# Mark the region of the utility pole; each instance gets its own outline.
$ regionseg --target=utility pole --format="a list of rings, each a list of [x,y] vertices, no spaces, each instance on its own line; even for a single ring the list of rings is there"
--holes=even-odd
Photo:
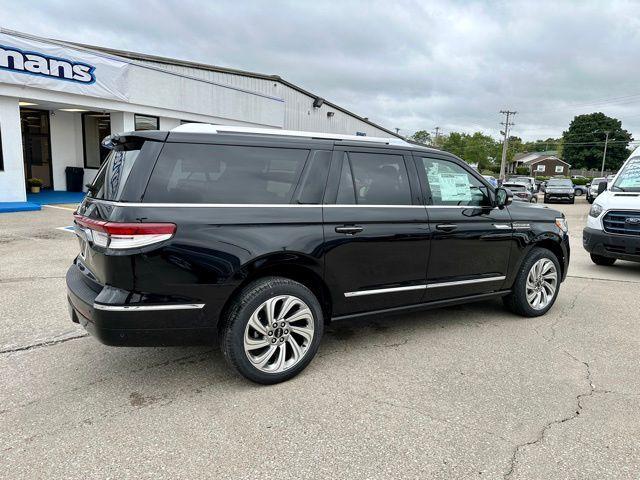
[[[606,136],[603,155],[601,173],[601,177],[605,176],[604,175],[605,163],[607,150],[607,146],[610,132],[609,131],[605,131]]]
[[[505,121],[500,123],[506,128],[501,132],[504,136],[502,153],[500,169],[500,174],[499,179],[503,182],[505,178],[506,160],[510,127],[516,124],[510,122],[510,117],[514,116],[517,112],[516,111],[502,110],[501,109],[500,113],[506,116]]]

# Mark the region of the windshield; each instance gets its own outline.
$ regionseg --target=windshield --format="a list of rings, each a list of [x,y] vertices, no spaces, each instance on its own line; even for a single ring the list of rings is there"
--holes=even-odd
[[[571,180],[567,179],[552,179],[548,181],[548,186],[553,187],[567,187],[572,188],[573,186]]]
[[[515,177],[511,179],[509,179],[515,182],[529,184],[530,182],[531,181],[527,178],[521,177]]]
[[[525,185],[517,184],[504,184],[503,186],[513,191],[522,191],[526,190],[526,186]]]
[[[625,165],[623,169],[618,176],[611,190],[625,191],[640,192],[640,157],[632,157]]]
[[[606,179],[604,178],[594,178],[591,183],[596,186],[600,183],[606,181]]]

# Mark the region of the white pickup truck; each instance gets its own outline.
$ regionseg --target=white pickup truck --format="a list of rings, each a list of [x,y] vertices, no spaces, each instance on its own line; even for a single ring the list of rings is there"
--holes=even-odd
[[[640,147],[637,147],[611,182],[600,184],[601,192],[593,202],[588,216],[587,225],[583,232],[583,246],[590,253],[592,261],[599,265],[613,265],[617,259],[640,262]]]

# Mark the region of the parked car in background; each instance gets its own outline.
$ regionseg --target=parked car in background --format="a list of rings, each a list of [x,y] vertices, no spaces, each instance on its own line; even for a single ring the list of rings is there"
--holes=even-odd
[[[564,202],[575,203],[575,192],[573,183],[570,179],[562,178],[552,178],[547,181],[547,183],[544,195],[544,203],[559,202]]]
[[[553,305],[568,270],[570,251],[567,222],[562,212],[515,203],[508,189],[494,188],[464,161],[443,151],[418,146],[393,139],[257,128],[186,124],[169,131],[140,131],[111,135],[102,144],[111,151],[74,216],[80,251],[65,276],[71,318],[106,345],[143,346],[192,343],[219,344],[222,355],[231,367],[252,381],[265,384],[281,383],[301,372],[316,354],[326,323],[334,320],[435,307],[501,297],[507,309],[525,317],[543,316]]]
[[[575,185],[574,183],[574,190],[575,196],[579,196],[586,195],[588,190],[588,189],[587,185]]]
[[[537,193],[538,189],[536,182],[534,177],[516,176],[511,176],[507,178],[507,182],[514,183],[520,183],[525,184],[531,193]]]
[[[494,176],[488,175],[483,175],[484,178],[495,188],[499,187],[498,186],[498,181]]]
[[[595,199],[598,195],[598,188],[599,184],[603,182],[607,182],[607,179],[604,177],[600,177],[598,178],[594,178],[588,186],[587,195],[586,199],[591,205]]]
[[[595,264],[609,266],[614,264],[617,259],[640,262],[640,146],[631,155],[614,179],[608,183],[606,190],[602,191],[603,185],[601,180],[600,187],[601,192],[595,199],[592,205],[587,218],[587,225],[583,231],[583,246],[590,254],[592,260]]]
[[[506,182],[501,186],[509,190],[513,193],[513,201],[521,201],[531,203],[537,203],[537,196],[531,192],[528,185],[521,183]]]

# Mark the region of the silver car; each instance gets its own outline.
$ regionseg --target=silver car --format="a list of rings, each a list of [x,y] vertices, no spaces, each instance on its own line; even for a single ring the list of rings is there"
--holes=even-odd
[[[537,203],[537,196],[533,193],[531,191],[528,185],[523,183],[519,183],[505,182],[502,186],[510,190],[513,194],[513,200],[531,203]]]

